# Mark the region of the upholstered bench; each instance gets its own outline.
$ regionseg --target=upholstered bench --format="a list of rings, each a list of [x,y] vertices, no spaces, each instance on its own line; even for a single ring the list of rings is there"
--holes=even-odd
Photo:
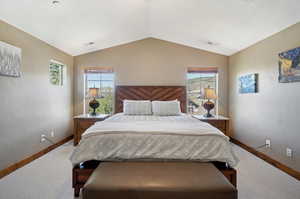
[[[114,162],[112,163],[101,163],[94,171],[84,186],[82,193],[83,199],[237,199],[237,190],[213,164],[209,163],[175,162]]]

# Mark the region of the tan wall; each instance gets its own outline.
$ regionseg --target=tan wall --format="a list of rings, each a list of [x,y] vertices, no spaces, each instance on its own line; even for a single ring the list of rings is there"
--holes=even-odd
[[[230,57],[229,68],[229,86],[230,90],[229,99],[229,111],[232,122],[232,129],[234,133],[234,137],[240,141],[250,146],[254,147],[259,146],[264,144],[266,138],[271,139],[272,150],[260,149],[273,158],[278,160],[299,171],[300,171],[300,116],[300,82],[296,83],[278,83],[278,53],[300,46],[300,23],[291,27]],[[238,76],[250,73],[259,73],[259,92],[256,94],[238,94]],[[292,160],[285,156],[287,146],[296,151]]]
[[[219,110],[220,114],[227,114],[227,73],[228,57],[176,44],[152,38],[146,39],[119,46],[75,57],[74,63],[75,69],[75,111],[77,115],[83,112],[83,96],[84,92],[83,75],[83,69],[86,67],[111,67],[114,69],[116,76],[116,85],[186,85],[186,73],[187,67],[209,67],[213,66],[219,68],[219,92],[220,100]]]
[[[66,54],[31,36],[5,23],[0,20],[0,40],[7,43],[18,47],[22,49],[22,74],[21,78],[17,78],[0,76],[0,97],[1,101],[0,106],[0,170],[49,146],[49,143],[40,143],[40,135],[46,131],[49,133],[54,128],[56,136],[53,141],[57,141],[71,134],[72,126],[73,104],[73,88],[72,84],[73,70],[73,57]],[[67,64],[67,82],[63,87],[53,86],[49,83],[49,60],[54,59],[63,63]]]

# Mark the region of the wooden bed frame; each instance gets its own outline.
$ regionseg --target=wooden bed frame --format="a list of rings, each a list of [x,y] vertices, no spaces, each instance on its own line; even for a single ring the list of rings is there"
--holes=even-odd
[[[123,99],[136,100],[157,100],[161,101],[176,100],[176,99],[180,101],[181,107],[182,112],[186,112],[187,105],[186,90],[185,86],[116,86],[115,103],[115,113],[123,112]],[[79,196],[80,190],[84,185],[92,173],[102,161],[91,160],[77,165],[73,169],[73,182],[74,194],[77,198]],[[235,168],[228,168],[225,164],[220,162],[212,162],[223,174],[236,188],[237,182],[237,176]]]
[[[117,86],[116,88],[115,103],[115,111],[116,113],[123,112],[123,100],[127,99],[130,100],[148,100],[155,101],[153,100],[163,101],[176,100],[180,101],[181,107],[182,112],[186,113],[186,87],[184,86]]]

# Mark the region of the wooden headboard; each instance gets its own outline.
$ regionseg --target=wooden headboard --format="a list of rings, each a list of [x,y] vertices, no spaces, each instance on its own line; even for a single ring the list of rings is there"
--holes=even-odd
[[[115,111],[116,113],[123,112],[123,100],[127,99],[130,100],[157,100],[162,101],[175,100],[179,100],[181,104],[181,108],[182,112],[186,113],[186,87],[184,86],[117,86],[116,88],[115,105]]]

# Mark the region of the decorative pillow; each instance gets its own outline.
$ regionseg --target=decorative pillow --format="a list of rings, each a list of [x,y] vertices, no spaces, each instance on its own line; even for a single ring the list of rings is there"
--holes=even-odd
[[[154,115],[163,116],[173,116],[180,115],[181,113],[180,102],[178,100],[175,100],[171,101],[152,101],[152,110]]]
[[[124,100],[123,103],[123,111],[125,115],[151,115],[152,113],[152,108],[151,101],[149,100]]]

